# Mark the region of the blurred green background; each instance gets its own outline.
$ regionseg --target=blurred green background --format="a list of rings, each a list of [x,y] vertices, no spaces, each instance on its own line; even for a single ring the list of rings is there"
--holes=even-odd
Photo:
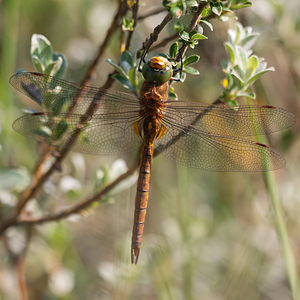
[[[128,180],[120,189],[110,193],[102,203],[78,216],[59,222],[36,226],[25,262],[25,272],[30,299],[195,299],[208,300],[239,299],[252,300],[265,299],[280,300],[291,299],[282,252],[272,221],[272,213],[261,173],[216,173],[180,167],[160,155],[154,162],[149,206],[142,249],[138,265],[130,265],[130,247],[135,191],[135,186]],[[15,205],[19,193],[28,183],[39,154],[36,143],[15,133],[10,125],[26,107],[33,107],[33,102],[14,91],[7,80],[19,68],[33,71],[30,55],[30,44],[32,33],[44,34],[51,42],[55,50],[66,54],[69,63],[66,79],[80,83],[103,38],[117,7],[117,1],[79,0],[20,1],[16,0],[1,0],[0,5],[0,205],[2,218]],[[252,7],[239,11],[240,23],[253,27],[260,35],[255,47],[255,53],[265,58],[269,66],[274,66],[277,71],[264,75],[256,85],[257,102],[283,107],[299,117],[300,45],[300,3],[296,0],[262,0],[254,2]],[[46,183],[36,199],[32,200],[26,209],[36,216],[71,205],[93,193],[106,173],[112,178],[123,172],[133,162],[117,158],[90,156],[72,152],[64,162],[60,173],[55,173]],[[300,254],[300,189],[299,122],[289,131],[268,136],[268,143],[283,153],[286,159],[286,168],[275,172],[279,193],[298,270]],[[214,32],[204,29],[209,40],[201,41],[194,52],[202,57],[197,65],[201,76],[189,76],[183,84],[174,84],[180,99],[199,100],[206,103],[212,103],[220,93],[223,76],[220,63],[226,56],[223,44],[226,38],[229,24],[214,20]],[[0,245],[0,299],[19,299],[15,275],[5,248]],[[119,35],[115,34],[91,84],[101,87],[112,68],[104,59],[119,60]],[[166,14],[162,13],[140,21],[133,37],[131,49],[136,50]],[[7,233],[10,247],[16,251],[25,243],[21,228],[11,228]],[[144,14],[161,5],[160,1],[148,1],[141,4],[140,13]],[[169,36],[173,31],[170,25],[159,38]],[[115,82],[114,89],[124,89]],[[159,51],[168,51],[168,47]]]

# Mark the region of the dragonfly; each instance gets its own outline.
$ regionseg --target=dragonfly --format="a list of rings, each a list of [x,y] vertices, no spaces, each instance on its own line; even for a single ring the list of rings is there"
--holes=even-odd
[[[144,80],[139,97],[132,94],[89,86],[81,86],[55,77],[33,72],[19,72],[11,77],[10,82],[16,89],[40,104],[41,112],[30,112],[15,120],[12,127],[21,134],[41,139],[58,148],[72,146],[72,150],[91,154],[112,155],[140,153],[140,164],[135,204],[131,246],[131,263],[137,263],[141,248],[150,188],[150,181],[154,149],[161,152],[167,157],[184,166],[216,171],[235,171],[250,172],[276,170],[283,167],[285,163],[283,156],[274,149],[247,137],[276,132],[292,126],[295,121],[293,114],[281,108],[268,105],[246,105],[230,106],[225,103],[211,105],[179,100],[168,100],[168,94],[173,72],[171,63],[164,57],[154,56],[141,67]],[[77,134],[75,144],[70,143],[75,131]]]

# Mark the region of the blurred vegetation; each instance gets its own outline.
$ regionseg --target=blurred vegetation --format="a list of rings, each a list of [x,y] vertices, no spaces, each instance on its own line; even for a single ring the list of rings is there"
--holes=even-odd
[[[25,226],[12,227],[7,230],[0,248],[0,299],[20,299],[20,274],[24,273],[29,299],[212,299],[282,300],[292,298],[282,248],[277,238],[270,201],[271,195],[263,182],[269,180],[261,173],[216,173],[180,167],[160,156],[154,159],[150,198],[141,257],[138,265],[130,265],[130,245],[135,189],[133,176],[112,191],[98,203],[80,214],[63,220],[29,228]],[[12,130],[11,125],[26,107],[37,109],[38,105],[22,95],[15,93],[7,81],[17,69],[34,70],[30,52],[32,34],[42,34],[51,42],[54,50],[66,55],[68,62],[65,78],[75,82],[81,82],[101,43],[118,6],[117,1],[38,0],[0,0],[0,218],[4,219],[16,204],[21,191],[29,184],[33,170],[42,152],[34,140],[22,137]],[[257,103],[280,106],[294,113],[299,119],[300,47],[300,4],[298,0],[283,1],[259,0],[250,7],[248,1],[222,1],[225,5],[234,4],[240,24],[253,27],[253,31],[260,33],[254,48],[257,57],[263,57],[275,70],[264,75],[250,91],[245,80],[243,93],[234,96],[252,97],[255,91]],[[213,25],[203,23],[198,36],[195,44],[186,27],[192,17],[183,15],[192,10],[196,1],[163,1],[164,7],[170,10],[173,16],[182,18],[172,20],[160,35],[158,42],[174,34],[178,29],[181,38],[195,47],[187,51],[187,57],[199,54],[200,60],[192,58],[194,68],[201,73],[197,76],[186,75],[184,83],[175,83],[173,87],[179,99],[196,100],[209,104],[221,95],[229,101],[236,101],[232,96],[232,68],[219,64],[228,58],[223,43],[228,40],[227,30],[234,27],[235,20],[227,15],[219,1],[212,1],[208,13],[221,18],[206,18]],[[26,206],[24,214],[36,217],[70,206],[90,195],[125,171],[132,165],[134,158],[127,157],[115,158],[88,156],[73,152],[68,155],[60,170],[48,179],[40,191]],[[288,233],[296,262],[294,267],[299,270],[300,240],[299,229],[300,193],[299,126],[298,122],[291,130],[268,137],[267,143],[280,150],[286,158],[286,168],[272,173],[278,196],[281,201]],[[113,36],[98,66],[92,84],[101,87],[113,70],[112,66],[120,61],[120,40],[123,34],[118,31]],[[131,54],[141,47],[142,43],[166,15],[166,10],[138,21],[130,48]],[[114,77],[125,84],[116,83],[113,88],[122,90],[126,87],[138,88],[140,84],[137,77],[129,77],[121,72],[125,78]],[[161,1],[145,1],[140,3],[139,16],[163,7]],[[150,54],[164,53],[175,57],[173,41]],[[133,29],[130,17],[123,21],[123,30]],[[136,66],[136,61],[132,61],[131,69]],[[27,257],[19,257],[24,252]],[[230,53],[230,44],[226,48]]]

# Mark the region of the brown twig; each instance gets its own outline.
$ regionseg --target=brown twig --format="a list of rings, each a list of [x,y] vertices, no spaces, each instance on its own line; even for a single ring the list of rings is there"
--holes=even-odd
[[[122,181],[134,173],[138,169],[138,164],[136,164],[126,172],[122,174],[116,179],[112,182],[107,185],[98,192],[85,200],[71,207],[56,213],[38,219],[34,219],[20,220],[16,222],[16,225],[32,224],[41,224],[52,221],[57,221],[65,218],[73,214],[77,214],[79,213],[91,205],[94,201],[99,201],[110,191],[115,187]]]
[[[132,10],[132,17],[134,22],[133,26],[133,30],[129,32],[126,44],[125,50],[128,50],[130,45],[133,34],[136,27],[137,22],[137,18],[139,6],[139,0],[137,0],[135,4],[133,5]]]

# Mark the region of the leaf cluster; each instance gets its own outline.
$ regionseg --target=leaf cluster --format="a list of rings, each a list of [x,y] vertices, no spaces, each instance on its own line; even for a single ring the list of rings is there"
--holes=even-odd
[[[247,97],[253,99],[255,98],[255,93],[250,89],[254,82],[267,72],[274,71],[273,67],[267,67],[267,64],[262,57],[259,57],[253,53],[252,47],[257,39],[258,35],[251,27],[243,27],[240,23],[236,23],[235,28],[228,30],[228,41],[226,41],[224,45],[228,55],[228,60],[221,62],[225,78],[223,81],[223,89],[222,98],[226,101],[232,102],[235,106],[237,103],[235,98],[242,97]]]

